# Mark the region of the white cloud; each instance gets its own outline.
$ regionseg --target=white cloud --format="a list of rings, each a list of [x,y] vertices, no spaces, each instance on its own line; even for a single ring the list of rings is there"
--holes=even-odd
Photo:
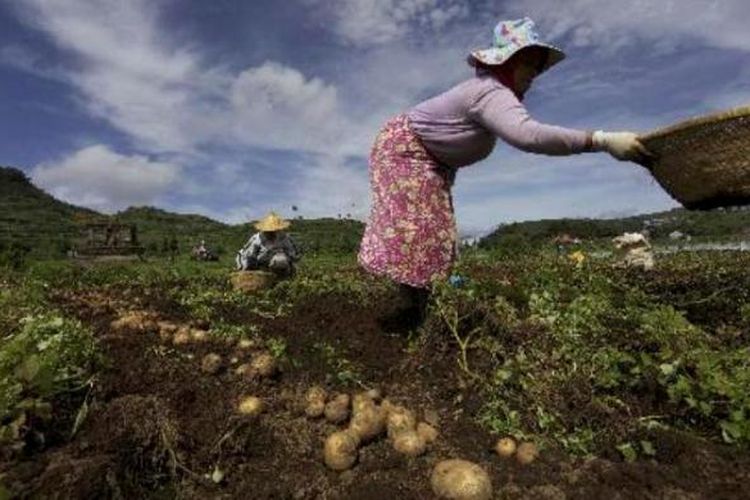
[[[82,149],[59,161],[41,164],[34,169],[32,177],[35,183],[57,197],[73,204],[85,206],[107,212],[113,212],[134,205],[146,205],[153,204],[179,180],[180,169],[176,165],[166,162],[154,161],[145,156],[135,155],[129,156],[117,154],[104,145],[94,145]]]
[[[308,78],[296,69],[271,61],[236,73],[218,63],[210,64],[196,52],[175,48],[159,22],[160,2],[100,0],[69,0],[63,3],[44,0],[29,0],[24,11],[30,24],[48,35],[55,43],[76,57],[78,62],[70,67],[65,77],[83,96],[82,101],[92,114],[107,121],[133,139],[139,148],[151,151],[198,155],[205,146],[282,148],[303,151],[329,152],[332,147],[346,146],[339,139],[353,127],[340,105],[336,87],[318,78]],[[26,69],[32,69],[30,56],[19,49],[5,49],[4,60],[25,62]]]
[[[383,44],[397,40],[407,35],[413,30],[418,32],[428,30],[435,32],[454,20],[466,17],[468,9],[465,3],[455,0],[302,0],[304,4],[312,5],[323,9],[325,13],[333,18],[332,30],[345,42],[362,46]]]
[[[235,140],[242,143],[261,147],[313,151],[332,151],[348,128],[354,125],[349,123],[340,107],[336,88],[316,78],[306,79],[304,75],[294,69],[271,61],[257,67],[246,69],[233,81],[229,92],[231,107],[230,115],[233,122],[233,131]]]
[[[544,34],[553,39],[568,34],[575,45],[586,47],[593,46],[604,52],[612,52],[618,48],[631,47],[641,41],[647,41],[661,50],[668,50],[675,47],[680,43],[700,42],[715,47],[750,51],[750,41],[746,20],[750,15],[750,3],[744,0],[601,0],[594,2],[590,0],[566,0],[563,4],[558,0],[511,0],[505,4],[505,11],[509,17],[528,15],[547,28]]]
[[[301,171],[298,185],[290,194],[290,203],[299,206],[304,215],[316,217],[340,215],[365,220],[368,214],[370,201],[368,168],[366,162],[357,162],[353,164],[348,164],[339,157],[322,155],[317,158],[315,163]]]
[[[69,64],[64,78],[79,91],[89,112],[130,135],[141,147],[155,151],[188,152],[211,133],[205,129],[206,115],[202,103],[211,98],[221,76],[212,71],[205,71],[198,55],[170,43],[159,22],[159,8],[163,2],[102,0],[72,0],[61,2],[46,0],[27,0],[19,9],[28,24],[44,33],[59,47],[75,58],[75,63]]]
[[[305,215],[366,214],[369,201],[367,170],[363,160],[378,129],[386,119],[471,74],[463,59],[468,48],[489,43],[493,22],[485,10],[469,17],[467,3],[454,0],[302,0],[342,42],[357,46],[340,59],[309,62],[305,71],[273,60],[254,66],[206,58],[196,46],[185,50],[160,18],[164,1],[68,0],[26,0],[23,9],[27,23],[44,33],[55,45],[74,56],[75,62],[55,71],[54,77],[71,83],[90,112],[125,133],[140,150],[156,155],[182,153],[179,164],[193,166],[166,200],[174,210],[192,205],[226,221],[261,215],[274,202],[280,207],[298,205]],[[529,100],[530,108],[539,95],[539,111],[567,126],[652,128],[690,110],[635,112],[632,106],[674,74],[689,74],[696,61],[683,52],[669,64],[645,73],[640,61],[617,59],[612,52],[647,41],[666,52],[690,39],[704,45],[750,50],[742,19],[750,7],[740,0],[663,2],[569,0],[514,0],[503,3],[503,18],[531,14],[553,41],[560,39],[579,47],[586,60],[570,61],[542,81]],[[457,195],[460,223],[470,225],[542,215],[605,212],[610,204],[631,207],[633,198],[643,196],[644,207],[668,203],[655,187],[632,181],[620,181],[622,193],[603,198],[612,180],[594,176],[564,192],[544,187],[565,175],[541,165],[568,165],[568,160],[533,160],[539,168],[525,168],[529,155],[520,160],[503,147],[501,167],[482,166],[459,180]],[[178,168],[141,157],[123,157],[101,146],[112,157],[136,161],[149,188],[136,188],[134,178],[122,179],[122,191],[110,188],[102,177],[87,191],[65,177],[94,182],[71,167],[63,168],[66,161],[81,156],[81,150],[65,160],[38,167],[39,175],[69,200],[97,207],[118,207],[160,198],[160,175]],[[694,108],[739,101],[747,90],[745,74],[743,83],[717,82],[716,92]],[[0,49],[0,59],[49,77],[37,57],[21,48]],[[283,150],[296,158],[266,165],[234,159],[256,156],[258,149]],[[507,194],[510,187],[517,188],[518,196]],[[491,189],[503,189],[504,195],[492,194]],[[351,156],[359,157],[361,166],[352,162]],[[211,173],[196,175],[199,167]],[[536,190],[537,196],[522,195]]]

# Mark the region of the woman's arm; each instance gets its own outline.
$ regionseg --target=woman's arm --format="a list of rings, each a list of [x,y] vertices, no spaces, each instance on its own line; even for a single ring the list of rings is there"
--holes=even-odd
[[[517,148],[529,152],[551,155],[569,155],[593,150],[592,134],[589,132],[540,123],[532,119],[525,107],[508,88],[496,87],[480,97],[470,109],[470,116],[478,123],[499,138]]]

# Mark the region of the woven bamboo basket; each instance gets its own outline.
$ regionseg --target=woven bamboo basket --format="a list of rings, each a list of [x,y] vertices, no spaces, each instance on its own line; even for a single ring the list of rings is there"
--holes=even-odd
[[[246,292],[256,292],[273,287],[276,283],[277,279],[273,273],[266,271],[254,270],[256,271],[238,271],[232,274],[231,281],[234,289]]]
[[[639,138],[646,148],[655,154],[656,159],[649,168],[653,176],[670,195],[689,209],[709,209],[725,206],[750,204],[750,105],[722,112],[694,118],[643,135]]]

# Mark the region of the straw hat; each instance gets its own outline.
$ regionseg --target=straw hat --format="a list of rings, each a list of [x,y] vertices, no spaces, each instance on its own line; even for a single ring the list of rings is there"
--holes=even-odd
[[[652,175],[670,195],[689,209],[707,209],[725,206],[750,204],[750,105],[719,113],[693,118],[641,136],[640,140],[656,157],[654,163],[648,167]]]
[[[533,46],[540,47],[547,50],[548,56],[546,63],[542,71],[545,71],[565,58],[564,52],[555,46],[541,42],[533,21],[528,16],[521,19],[500,21],[494,29],[493,42],[492,46],[488,48],[475,50],[470,53],[467,59],[470,65],[475,66],[477,61],[489,65],[500,65],[506,62],[515,54],[522,49]]]
[[[257,230],[267,232],[284,230],[290,226],[290,223],[282,218],[274,212],[271,212],[263,218],[256,222],[254,226]]]

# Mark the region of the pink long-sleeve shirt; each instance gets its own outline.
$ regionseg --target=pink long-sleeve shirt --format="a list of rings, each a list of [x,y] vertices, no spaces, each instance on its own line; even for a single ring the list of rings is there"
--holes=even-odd
[[[477,75],[436,96],[417,105],[407,112],[413,130],[427,149],[438,161],[451,167],[462,167],[479,161],[487,157],[492,151],[498,138],[524,151],[552,155],[568,155],[585,151],[588,132],[540,123],[532,119],[526,109],[513,92],[490,75]]]

